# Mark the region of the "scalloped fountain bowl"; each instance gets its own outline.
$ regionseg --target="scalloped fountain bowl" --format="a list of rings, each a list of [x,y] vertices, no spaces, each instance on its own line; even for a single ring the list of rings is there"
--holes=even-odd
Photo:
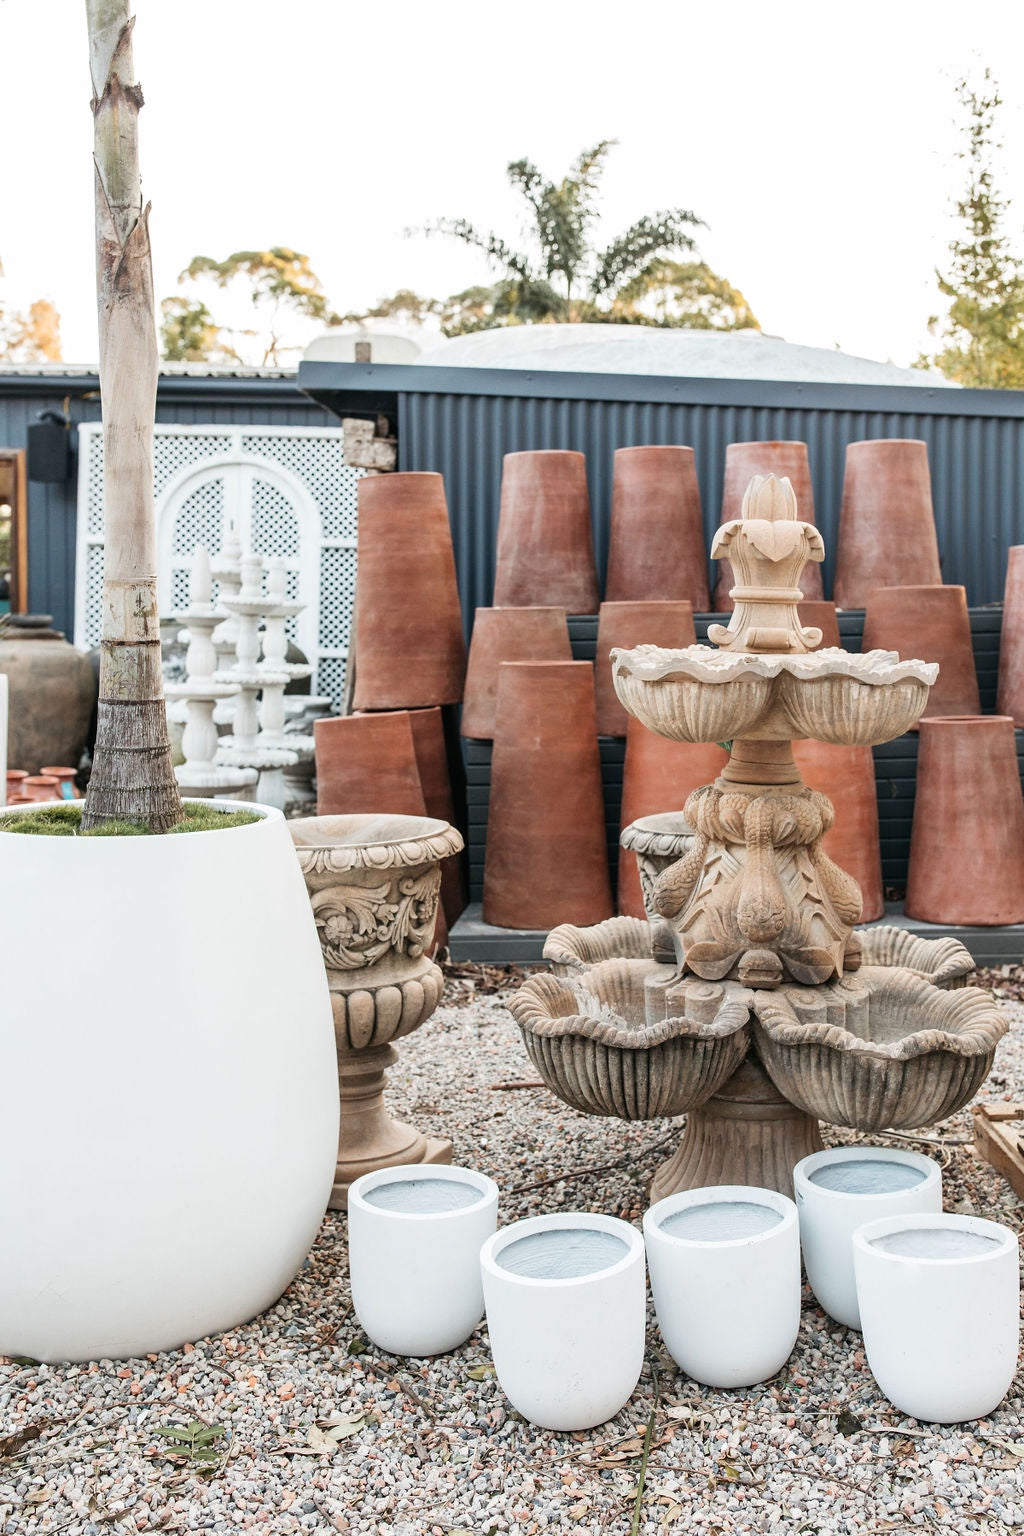
[[[677,969],[650,959],[610,959],[567,978],[544,973],[531,977],[508,1003],[521,1030],[532,1062],[549,1088],[568,1105],[583,1112],[638,1120],[681,1114],[706,1102],[734,1072],[749,1050],[752,995],[739,986],[710,984],[693,978],[680,981]]]

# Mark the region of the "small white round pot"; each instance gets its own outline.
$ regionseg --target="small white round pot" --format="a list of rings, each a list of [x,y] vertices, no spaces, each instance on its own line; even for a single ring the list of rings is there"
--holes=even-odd
[[[458,1166],[415,1164],[386,1168],[363,1175],[351,1184],[348,1195],[350,1281],[354,1308],[366,1335],[380,1348],[396,1355],[425,1357],[455,1349],[471,1335],[484,1313],[479,1257],[482,1244],[496,1229],[499,1190],[488,1176]]]
[[[898,1410],[926,1422],[951,1423],[978,1419],[994,1411],[1009,1389],[1016,1373],[1020,1326],[1019,1242],[1012,1230],[987,1220],[959,1215],[926,1213],[882,1218],[859,1227],[852,1237],[858,1298],[867,1360],[881,1390]]]
[[[830,1148],[802,1159],[793,1170],[795,1198],[799,1213],[800,1237],[807,1277],[816,1298],[829,1315],[852,1329],[861,1328],[853,1261],[852,1236],[857,1227],[883,1216],[942,1211],[942,1182],[940,1165],[923,1154],[881,1147],[856,1147]]]
[[[636,1385],[643,1365],[646,1301],[644,1245],[639,1231],[619,1219],[591,1213],[561,1213],[516,1222],[486,1241],[480,1256],[492,1358],[499,1383],[514,1408],[534,1425],[557,1431],[582,1430],[609,1420],[627,1403]]]
[[[746,1387],[765,1380],[779,1371],[793,1350],[799,1328],[801,1283],[798,1217],[794,1202],[777,1192],[746,1186],[714,1186],[677,1193],[655,1204],[645,1213],[643,1226],[657,1319],[666,1347],[678,1366],[698,1383],[720,1388]]]
[[[331,1188],[337,1143],[338,1099],[333,1022],[324,968],[305,886],[284,819],[278,810],[220,802],[225,809],[258,810],[261,821],[236,828],[159,836],[81,838],[0,834],[0,944],[3,1002],[0,1024],[0,1081],[7,1085],[0,1134],[0,1353],[51,1361],[123,1358],[161,1351],[244,1322],[274,1302],[296,1275],[317,1233]]]

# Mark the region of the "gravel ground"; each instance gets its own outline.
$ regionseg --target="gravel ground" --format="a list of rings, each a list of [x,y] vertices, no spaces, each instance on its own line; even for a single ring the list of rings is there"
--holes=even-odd
[[[987,1420],[950,1428],[923,1425],[896,1412],[876,1388],[857,1335],[826,1317],[805,1288],[800,1336],[788,1367],[766,1384],[741,1392],[711,1392],[682,1377],[660,1350],[652,1315],[645,1371],[633,1398],[613,1422],[586,1433],[565,1435],[533,1429],[509,1409],[491,1372],[485,1327],[452,1355],[425,1361],[398,1360],[368,1347],[348,1306],[345,1218],[330,1214],[303,1272],[276,1306],[246,1327],[138,1361],[57,1368],[15,1361],[0,1364],[0,1532],[28,1536],[41,1532],[338,1531],[360,1536],[529,1536],[546,1531],[585,1533],[741,1532],[842,1533],[930,1529],[995,1533],[1024,1523],[1024,1388],[1020,1375],[1003,1406]],[[535,1076],[491,971],[461,966],[433,1020],[402,1046],[402,1060],[391,1073],[391,1108],[455,1142],[455,1160],[493,1174],[502,1189],[502,1221],[573,1207],[608,1212],[639,1224],[653,1171],[674,1145],[679,1127],[663,1122],[637,1126],[581,1116],[533,1086]],[[970,1148],[967,1111],[930,1133],[945,1168],[946,1208],[986,1214],[1021,1229],[1022,1207],[1010,1189]],[[1013,1020],[982,1096],[1024,1100],[1024,1009],[1019,972],[989,977]],[[653,1416],[653,1432],[639,1512],[635,1514],[644,1436]],[[856,1137],[824,1128],[826,1140],[838,1144]]]

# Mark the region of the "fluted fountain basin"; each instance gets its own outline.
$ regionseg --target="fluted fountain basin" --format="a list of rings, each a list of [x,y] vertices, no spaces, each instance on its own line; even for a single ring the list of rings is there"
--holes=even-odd
[[[652,957],[652,929],[648,920],[626,916],[617,916],[583,928],[567,923],[559,925],[549,932],[543,948],[543,958],[549,962],[554,975],[564,978],[580,975],[595,964],[612,959],[651,961]]]
[[[751,992],[731,984],[710,984],[692,978],[681,981],[676,968],[648,959],[613,959],[594,965],[579,975],[563,978],[545,973],[531,977],[509,1002],[534,1065],[548,1087],[567,1104],[581,1112],[637,1120],[676,1115],[704,1104],[733,1073],[748,1051]]]
[[[856,655],[834,647],[807,654],[757,654],[715,650],[699,644],[675,651],[645,644],[631,649],[612,649],[613,686],[622,705],[658,735],[695,744],[740,738],[786,740],[808,737],[833,744],[874,745],[901,735],[916,722],[926,707],[929,688],[939,674],[937,664],[913,660],[901,661],[896,653],[878,650]]]
[[[865,965],[851,978],[816,988],[791,987],[753,994],[754,1034],[761,1061],[781,1094],[807,1113],[842,1126],[868,1131],[926,1126],[950,1116],[972,1099],[991,1069],[997,1043],[1008,1027],[1006,1020],[985,993],[969,987],[946,991],[907,969]]]
[[[973,957],[963,944],[950,937],[928,940],[893,925],[878,924],[855,932],[855,937],[860,941],[863,965],[873,967],[903,968],[945,990],[965,987],[976,968]]]

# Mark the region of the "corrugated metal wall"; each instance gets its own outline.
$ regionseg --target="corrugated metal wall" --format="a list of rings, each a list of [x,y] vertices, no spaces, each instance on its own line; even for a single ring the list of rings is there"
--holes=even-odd
[[[291,380],[244,379],[167,376],[160,379],[156,416],[159,423],[206,424],[337,426],[336,418],[299,391]],[[68,481],[52,484],[31,481],[28,486],[28,601],[31,610],[53,614],[56,626],[70,634],[73,629],[77,509],[77,454]],[[100,420],[98,381],[94,375],[5,375],[0,375],[0,448],[23,449],[27,443],[27,429],[45,409],[63,413],[66,398],[73,423]]]

